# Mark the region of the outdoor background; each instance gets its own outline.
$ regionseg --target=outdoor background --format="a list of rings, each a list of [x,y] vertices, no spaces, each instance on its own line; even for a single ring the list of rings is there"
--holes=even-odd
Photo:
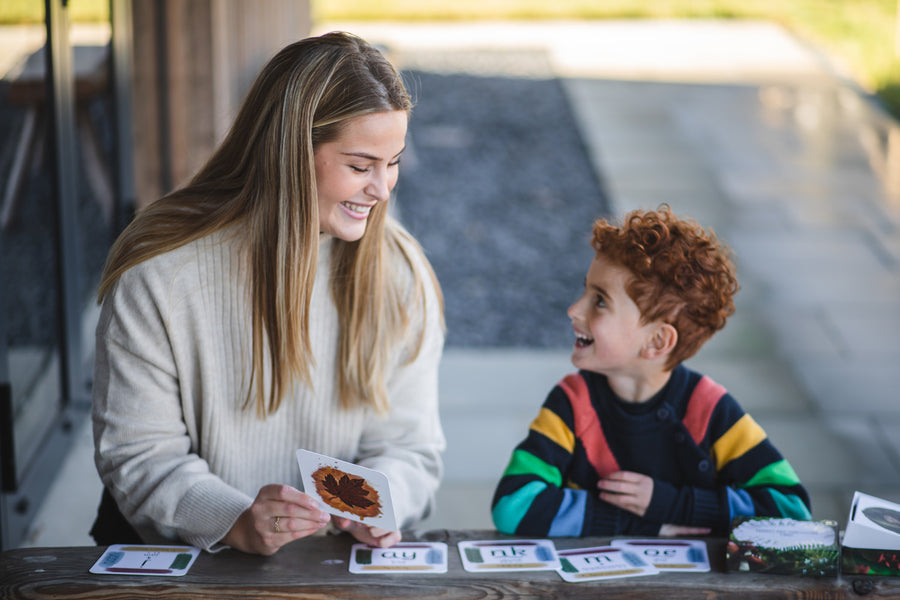
[[[815,517],[844,520],[854,489],[900,502],[900,409],[895,394],[900,334],[900,126],[868,101],[889,103],[897,78],[895,47],[897,0],[622,1],[504,2],[352,2],[313,1],[314,34],[342,27],[380,45],[401,69],[416,101],[394,207],[429,255],[445,292],[449,336],[440,376],[441,414],[448,441],[445,476],[435,513],[422,527],[491,528],[489,505],[496,481],[552,384],[570,369],[571,328],[564,311],[580,292],[591,253],[586,238],[592,218],[666,203],[712,227],[735,249],[742,287],[738,312],[689,365],[725,384],[789,459],[812,495]],[[99,496],[89,428],[84,428],[27,541],[33,545],[83,545]],[[106,0],[68,0],[77,20],[105,19]],[[41,2],[0,0],[0,20],[29,20],[28,9]]]
[[[897,50],[898,0],[556,0],[552,2],[545,0],[452,0],[312,0],[313,21],[443,21],[520,19],[525,20],[568,19],[714,18],[721,19],[763,19],[776,22],[827,50],[845,67],[849,75],[882,100],[895,116],[900,114],[900,63]],[[0,24],[43,21],[42,2],[35,0],[4,0],[0,5]],[[75,21],[108,21],[108,4],[107,0],[69,0],[70,13]]]

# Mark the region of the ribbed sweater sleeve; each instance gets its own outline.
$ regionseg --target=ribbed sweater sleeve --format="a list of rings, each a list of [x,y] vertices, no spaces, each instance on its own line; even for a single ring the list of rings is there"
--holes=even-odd
[[[492,503],[492,518],[497,529],[504,533],[536,536],[555,535],[582,536],[589,500],[587,491],[565,488],[564,476],[570,472],[574,459],[575,440],[573,416],[563,389],[557,385],[551,392],[529,429],[527,436],[514,450],[507,466],[497,486]]]
[[[147,541],[177,538],[206,549],[223,536],[251,502],[253,494],[230,485],[211,472],[209,462],[199,453],[224,442],[228,434],[218,425],[219,416],[205,413],[193,401],[196,394],[215,396],[227,390],[228,376],[222,361],[214,361],[207,348],[239,349],[240,332],[235,332],[226,319],[217,323],[213,315],[226,315],[226,305],[235,301],[233,294],[214,294],[216,272],[233,270],[232,258],[221,246],[209,249],[198,262],[192,246],[140,264],[123,274],[103,306],[97,330],[93,407],[95,455],[99,473],[124,514]],[[216,371],[221,383],[204,390],[202,371]],[[221,396],[222,407],[236,408],[237,393]]]
[[[728,521],[738,516],[769,516],[808,520],[811,516],[809,496],[789,462],[774,445],[763,429],[750,415],[746,413],[730,395],[726,394],[718,403],[710,421],[708,440],[715,463],[716,476]]]
[[[690,485],[675,485],[661,479],[655,479],[651,501],[644,515],[645,519],[661,524],[666,523],[702,527],[710,527],[721,531],[727,524],[728,517],[727,504],[723,490]]]

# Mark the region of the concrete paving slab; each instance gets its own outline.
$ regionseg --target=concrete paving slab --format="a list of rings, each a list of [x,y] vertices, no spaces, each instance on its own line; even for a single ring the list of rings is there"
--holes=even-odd
[[[847,349],[821,308],[781,308],[768,312],[765,316],[775,337],[778,350],[777,355],[787,361],[794,357],[804,357],[804,360],[815,359],[837,360],[846,354]]]
[[[849,355],[857,359],[880,359],[893,360],[900,370],[900,310],[896,304],[887,304],[881,307],[870,307],[863,311],[857,311],[853,305],[838,305],[826,308],[824,314],[841,340]]]
[[[447,348],[440,369],[440,390],[441,416],[447,441],[445,481],[454,485],[473,481],[483,485],[494,486],[505,468],[513,449],[527,434],[528,428],[551,389],[566,374],[575,371],[569,360],[570,350],[492,349],[467,349]]]
[[[686,364],[707,375],[724,386],[746,411],[753,415],[759,412],[767,413],[808,414],[813,407],[801,383],[797,381],[789,366],[781,362],[763,359],[742,359],[736,360],[732,357],[691,360]]]
[[[621,136],[617,138],[606,134],[600,152],[606,168],[603,173],[612,174],[614,178],[632,176],[635,169],[645,168],[648,163],[657,164],[671,171],[683,170],[680,176],[704,178],[710,176],[706,169],[689,150],[685,150],[682,143],[674,138],[668,139],[661,135],[648,136],[644,138],[633,136]]]
[[[802,416],[777,413],[772,414],[759,412],[752,416],[762,426],[771,440],[792,465],[803,483],[810,486],[849,489],[865,484],[877,484],[885,480],[885,469],[890,467],[883,454],[870,461],[858,454],[860,448],[829,428],[825,423]]]
[[[444,352],[439,371],[440,399],[442,410],[466,411],[475,410],[502,410],[521,407],[536,412],[553,386],[567,374],[575,370],[570,361],[571,349],[550,350],[544,349],[523,349],[447,348]]]
[[[874,477],[859,480],[860,485],[882,484],[895,481],[900,486],[900,461],[894,447],[897,438],[891,436],[890,428],[883,425],[879,417],[866,414],[861,416],[843,415],[826,415],[824,421],[836,437],[840,439],[845,449],[860,465],[862,471],[874,471]],[[898,419],[892,419],[896,423]]]
[[[829,272],[834,276],[835,272],[873,275],[877,277],[890,274],[880,257],[874,252],[864,233],[859,231],[824,232],[812,230],[799,230],[785,234],[769,232],[733,232],[729,239],[734,250],[745,257],[744,263],[762,269],[777,264],[778,270],[787,277],[793,277],[798,274],[824,275]]]
[[[879,418],[875,425],[879,432],[881,439],[885,440],[886,445],[891,457],[892,461],[896,468],[900,469],[900,418],[888,418]]]
[[[807,486],[807,490],[810,496],[812,508],[812,516],[814,520],[833,520],[838,522],[840,530],[845,528],[849,511],[850,503],[854,492],[844,490],[836,491],[832,488],[827,487],[823,488],[814,486]]]
[[[483,529],[490,530],[495,529],[490,514],[490,508],[496,482],[482,484],[472,483],[443,482],[437,494],[435,511],[415,528],[421,531],[428,531],[438,529]]]
[[[415,24],[362,22],[318,24],[316,32],[344,29],[400,49],[433,49],[466,47],[483,48],[511,47],[548,49],[555,71],[563,77],[602,77],[635,80],[656,80],[737,82],[750,80],[771,81],[794,81],[821,76],[830,69],[821,56],[777,24],[764,21],[707,20],[561,21],[523,22],[511,25],[503,22],[429,23]]]
[[[775,339],[767,329],[765,323],[757,313],[755,305],[742,292],[747,288],[743,288],[738,293],[735,299],[736,311],[728,320],[724,328],[716,333],[698,351],[697,358],[709,355],[719,359],[728,359],[740,362],[748,358],[770,359],[775,347]]]
[[[728,219],[731,225],[724,230],[726,242],[729,237],[731,231],[755,230],[760,231],[787,232],[791,227],[790,220],[790,213],[781,201],[762,201],[750,203],[742,203],[732,196],[722,193],[723,197],[728,198],[728,207],[727,211]]]
[[[75,433],[75,441],[59,474],[50,489],[21,547],[84,546],[96,545],[88,533],[94,521],[102,493],[102,483],[94,466],[92,425],[90,419],[85,419]]]
[[[491,411],[481,410],[476,413],[471,412],[464,414],[442,412],[442,422],[447,440],[447,449],[444,455],[445,463],[445,480],[449,482],[475,482],[495,485],[502,474],[516,445],[526,437],[530,423],[537,416],[540,406],[540,401],[529,411]]]
[[[773,303],[791,310],[802,308],[813,310],[825,303],[840,303],[846,306],[854,305],[856,311],[878,310],[895,305],[900,295],[900,276],[889,273],[879,277],[869,273],[850,270],[838,274],[822,266],[814,271],[802,271],[794,270],[790,273],[780,273],[771,277],[768,283],[773,297]]]
[[[900,404],[897,400],[897,362],[892,360],[884,362],[839,360],[835,361],[810,359],[797,366],[798,372],[810,394],[822,411],[845,414],[872,414],[882,418],[895,418],[900,415]]]

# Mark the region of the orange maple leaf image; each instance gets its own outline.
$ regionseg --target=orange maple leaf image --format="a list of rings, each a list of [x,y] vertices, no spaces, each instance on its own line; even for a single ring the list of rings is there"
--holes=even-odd
[[[382,514],[378,492],[364,479],[344,472],[333,467],[325,466],[316,470],[312,475],[318,494],[328,505],[342,511],[351,513],[361,518],[370,517],[375,517]]]

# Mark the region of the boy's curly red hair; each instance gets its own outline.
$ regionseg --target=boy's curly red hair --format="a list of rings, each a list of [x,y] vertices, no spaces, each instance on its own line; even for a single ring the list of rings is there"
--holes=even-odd
[[[626,292],[640,310],[643,323],[660,321],[671,324],[678,332],[678,342],[665,365],[671,369],[693,355],[715,332],[724,327],[726,320],[735,310],[733,296],[739,289],[728,247],[720,243],[711,231],[707,232],[693,221],[676,217],[666,204],[656,211],[634,211],[626,215],[621,226],[616,226],[603,219],[594,222],[592,245],[597,254],[625,267],[632,275],[626,286]]]

